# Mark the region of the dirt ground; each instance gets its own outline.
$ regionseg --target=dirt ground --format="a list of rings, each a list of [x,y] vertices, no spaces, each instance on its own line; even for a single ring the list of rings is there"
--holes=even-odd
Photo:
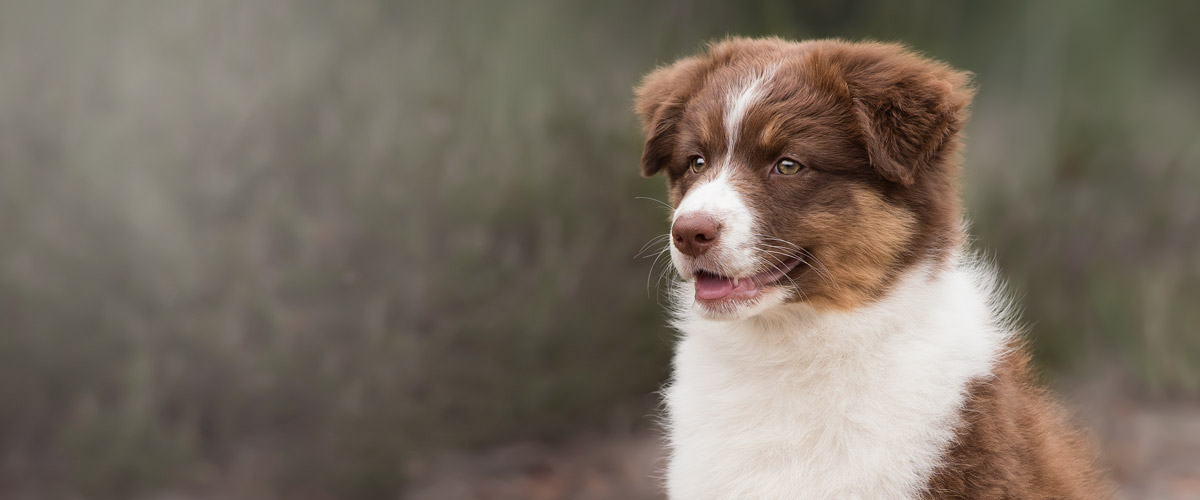
[[[410,472],[423,479],[403,497],[412,500],[662,500],[660,482],[663,454],[653,429],[584,435],[568,442],[553,445],[533,442],[514,443],[472,453],[449,453],[425,462],[412,463]],[[1064,401],[1074,409],[1079,420],[1090,426],[1103,450],[1103,459],[1119,488],[1119,500],[1200,500],[1200,401],[1164,398],[1148,399],[1120,389],[1117,382],[1103,380],[1077,384],[1065,394]]]

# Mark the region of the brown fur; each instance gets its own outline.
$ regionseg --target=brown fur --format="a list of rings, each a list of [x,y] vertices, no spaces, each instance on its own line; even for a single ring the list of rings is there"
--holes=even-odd
[[[971,390],[971,396],[962,414],[965,421],[953,446],[946,454],[945,465],[931,480],[924,497],[929,500],[995,500],[1016,499],[1027,500],[1106,499],[1112,497],[1112,489],[1100,478],[1093,460],[1095,453],[1085,435],[1070,426],[1066,413],[1059,408],[1048,394],[1029,380],[1028,360],[1022,349],[1014,345],[1013,351],[998,362],[992,379],[977,382]]]
[[[771,67],[777,68],[764,95],[749,108],[740,125],[738,146],[731,166],[732,182],[758,215],[768,236],[806,249],[812,262],[789,273],[789,285],[799,289],[795,299],[819,308],[850,310],[884,296],[904,271],[924,261],[942,265],[963,245],[958,180],[959,137],[973,92],[967,75],[896,45],[828,40],[794,43],[776,39],[756,40],[733,38],[713,44],[706,52],[650,73],[636,92],[636,108],[647,134],[640,172],[646,176],[665,171],[671,205],[677,206],[691,187],[715,174],[713,168],[697,173],[688,168],[691,157],[720,158],[727,154],[724,114],[727,96],[753,75]],[[1027,381],[1026,361],[1019,347],[998,364],[994,378],[972,387],[959,436],[928,488],[927,499],[1095,499],[1108,497],[1091,464],[1091,453],[1046,396]],[[770,170],[781,157],[806,165],[799,173],[782,177]]]

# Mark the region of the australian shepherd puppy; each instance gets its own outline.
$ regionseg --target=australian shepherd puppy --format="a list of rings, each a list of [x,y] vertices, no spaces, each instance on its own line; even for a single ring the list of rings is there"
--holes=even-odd
[[[975,499],[1103,499],[1111,495],[1094,470],[1090,449],[1044,392],[1029,381],[1025,356],[988,269],[967,254],[958,183],[958,150],[972,92],[966,74],[891,44],[734,38],[711,45],[707,51],[651,72],[636,91],[636,107],[646,134],[641,174],[666,173],[672,210],[670,255],[683,282],[675,299],[676,325],[682,336],[676,350],[673,380],[665,391],[671,452],[666,483],[671,499]]]

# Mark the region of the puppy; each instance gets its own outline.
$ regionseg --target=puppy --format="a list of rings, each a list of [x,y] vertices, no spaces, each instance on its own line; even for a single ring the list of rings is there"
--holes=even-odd
[[[891,44],[732,38],[648,75],[637,89],[635,106],[646,134],[641,174],[666,173],[672,212],[670,255],[682,281],[674,297],[675,327],[683,334],[676,349],[673,380],[665,390],[670,456],[666,480],[670,498],[680,500],[725,499],[1103,499],[1111,494],[1094,469],[1090,448],[1045,394],[1031,383],[1023,350],[989,270],[967,254],[958,183],[959,142],[973,92],[966,74]]]

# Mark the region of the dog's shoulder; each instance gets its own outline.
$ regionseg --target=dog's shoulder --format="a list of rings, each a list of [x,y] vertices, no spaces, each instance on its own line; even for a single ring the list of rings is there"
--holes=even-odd
[[[931,478],[924,497],[929,500],[969,499],[976,500],[995,500],[1015,498],[1034,500],[1083,500],[1112,498],[1112,487],[1103,481],[1094,462],[1097,454],[1089,437],[1071,424],[1068,412],[1058,405],[1046,391],[1032,382],[1026,349],[1015,342],[994,367],[994,376],[974,382],[962,411],[963,419],[956,438],[942,461],[943,465]]]

